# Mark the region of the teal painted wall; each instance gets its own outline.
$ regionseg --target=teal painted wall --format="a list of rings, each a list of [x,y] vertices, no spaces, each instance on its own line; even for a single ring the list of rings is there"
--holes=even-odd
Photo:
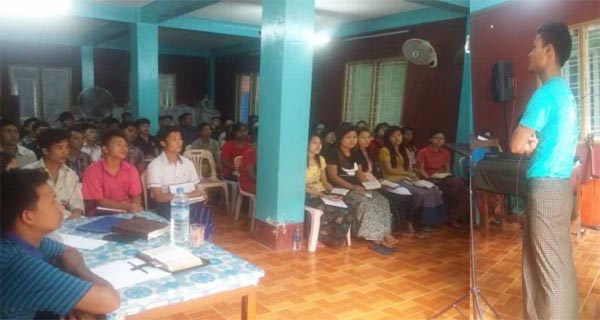
[[[158,128],[159,106],[159,86],[158,77],[159,73],[158,64],[158,26],[154,24],[140,23],[136,23],[131,26],[130,38],[131,40],[130,60],[131,58],[131,70],[130,74],[131,78],[131,105],[134,116],[138,118],[144,117],[150,119],[151,123],[151,131],[156,132]]]

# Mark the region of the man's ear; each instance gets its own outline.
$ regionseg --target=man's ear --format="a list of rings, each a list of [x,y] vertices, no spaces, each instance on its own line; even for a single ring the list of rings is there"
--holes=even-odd
[[[162,141],[161,139],[160,144],[163,148],[166,148],[167,146],[165,141],[163,139]]]
[[[47,156],[49,154],[49,150],[46,148],[42,148],[41,151],[44,156]]]
[[[108,151],[108,147],[106,146],[101,146],[101,148],[102,154],[106,154]]]
[[[33,225],[35,218],[33,211],[29,210],[24,210],[19,217],[24,224],[29,225],[27,226]]]

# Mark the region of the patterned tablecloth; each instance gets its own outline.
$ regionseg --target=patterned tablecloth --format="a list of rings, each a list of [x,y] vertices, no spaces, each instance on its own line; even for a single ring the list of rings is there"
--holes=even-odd
[[[121,300],[121,306],[117,311],[108,315],[107,319],[122,319],[126,316],[163,306],[191,300],[221,292],[251,285],[257,285],[259,281],[264,275],[264,271],[256,266],[247,262],[240,258],[209,242],[205,242],[200,248],[187,247],[193,254],[210,261],[209,265],[196,268],[176,273],[156,280],[152,280],[118,290]],[[89,269],[115,261],[133,258],[140,251],[170,244],[169,232],[164,235],[150,240],[138,240],[129,244],[110,242],[94,250],[80,250]],[[94,239],[100,239],[105,235],[96,233],[77,231],[76,227],[102,217],[65,220],[59,232]],[[146,212],[137,215],[152,219],[166,221],[153,213]],[[115,216],[130,218],[134,214],[120,214]]]

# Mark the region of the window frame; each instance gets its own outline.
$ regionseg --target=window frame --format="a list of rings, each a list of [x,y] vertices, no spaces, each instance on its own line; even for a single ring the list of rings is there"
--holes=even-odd
[[[380,64],[392,62],[400,62],[406,65],[405,79],[402,85],[406,86],[406,77],[408,73],[408,61],[402,56],[397,56],[393,57],[357,60],[346,62],[345,67],[345,74],[341,117],[342,121],[348,122],[346,117],[347,113],[347,107],[349,87],[350,86],[349,77],[350,67],[354,65],[366,64],[369,63],[373,65],[371,91],[371,95],[368,119],[360,119],[368,122],[370,126],[374,126],[377,121],[377,100],[379,81]],[[403,110],[406,96],[406,91],[403,89],[402,101],[400,106]],[[404,112],[401,111],[398,126],[404,121]]]
[[[600,130],[593,132],[590,131],[592,102],[591,99],[591,85],[588,80],[590,71],[589,62],[589,49],[588,28],[600,28],[600,19],[593,20],[571,25],[569,25],[569,31],[578,30],[578,58],[579,66],[578,75],[579,95],[576,99],[578,103],[579,113],[579,140],[582,141],[590,134],[597,138],[600,137]],[[564,65],[561,69],[561,76],[563,76],[563,71]],[[600,110],[600,105],[598,109]]]

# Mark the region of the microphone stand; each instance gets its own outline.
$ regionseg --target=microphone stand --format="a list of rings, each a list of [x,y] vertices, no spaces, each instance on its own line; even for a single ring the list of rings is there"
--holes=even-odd
[[[492,311],[496,319],[501,319],[499,315],[486,298],[477,286],[476,263],[474,233],[474,224],[475,216],[473,208],[473,176],[472,171],[474,168],[470,154],[467,156],[469,160],[469,167],[470,169],[468,173],[469,177],[470,223],[469,221],[470,237],[470,287],[469,292],[460,297],[449,305],[428,319],[436,319],[452,308],[456,309],[459,314],[466,319],[470,318],[466,316],[456,307],[465,300],[469,299],[470,295],[472,297],[473,305],[472,311],[474,320],[484,320],[483,315],[488,310],[483,310],[482,305],[482,301],[488,309]]]

